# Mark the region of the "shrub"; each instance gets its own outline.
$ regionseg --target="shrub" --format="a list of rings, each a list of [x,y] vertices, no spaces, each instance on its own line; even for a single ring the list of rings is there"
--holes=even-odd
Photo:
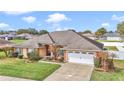
[[[35,52],[28,53],[29,60],[36,61],[40,60],[41,59],[37,51],[33,51]]]
[[[94,64],[96,68],[98,68],[100,64],[99,60],[97,59],[96,58]]]
[[[18,52],[10,52],[8,55],[8,57],[12,58],[13,57],[18,57]]]
[[[64,57],[58,57],[58,61],[63,62],[64,61]]]
[[[18,57],[18,52],[13,52],[12,55],[12,57]]]
[[[18,56],[19,59],[22,59],[23,57],[22,53],[21,55],[20,53]]]

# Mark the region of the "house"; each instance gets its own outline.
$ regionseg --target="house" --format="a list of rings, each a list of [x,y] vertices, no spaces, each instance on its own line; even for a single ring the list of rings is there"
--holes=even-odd
[[[107,33],[103,35],[103,40],[117,40],[118,41],[123,40],[123,38],[124,36],[123,36],[116,32],[109,32],[111,33]]]
[[[39,56],[42,57],[49,56],[53,58],[60,57],[60,56],[63,57],[65,62],[71,62],[84,63],[82,62],[89,64],[93,64],[94,60],[94,54],[98,51],[102,51],[103,47],[103,44],[97,42],[84,36],[82,36],[76,32],[71,30],[67,30],[69,31],[57,31],[42,35],[38,37],[31,39],[20,45],[18,45],[14,46],[14,50],[19,52],[22,53],[24,58],[28,58],[28,53],[32,52],[33,51],[38,51]]]
[[[25,39],[32,39],[33,37],[33,35],[27,33],[23,33],[23,34],[16,35],[16,38]]]
[[[96,38],[95,34],[91,33],[82,33],[82,35],[89,38],[93,40],[96,40]]]
[[[2,34],[1,36],[0,34],[0,39],[11,40],[15,38],[17,36],[14,34]]]

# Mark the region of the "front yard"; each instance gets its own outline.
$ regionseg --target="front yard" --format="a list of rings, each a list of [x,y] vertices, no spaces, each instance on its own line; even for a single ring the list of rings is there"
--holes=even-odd
[[[124,40],[95,40],[98,42],[124,42]]]
[[[26,41],[28,40],[20,39],[12,39],[14,40],[9,40],[12,42],[16,44],[20,44],[25,42]]]
[[[114,64],[116,68],[116,71],[114,72],[104,72],[96,70],[93,71],[91,79],[93,81],[119,81],[124,80],[124,60],[114,60]]]
[[[24,59],[12,58],[3,58],[5,59],[0,59],[0,75],[3,76],[1,75],[6,76],[17,77],[22,78],[36,80],[42,80],[44,79],[60,67],[60,65],[56,64],[42,63],[43,62],[37,63],[39,62],[29,63],[25,63],[25,60]]]
[[[110,51],[117,51],[119,50],[115,47],[117,46],[106,46],[103,48],[105,48]]]

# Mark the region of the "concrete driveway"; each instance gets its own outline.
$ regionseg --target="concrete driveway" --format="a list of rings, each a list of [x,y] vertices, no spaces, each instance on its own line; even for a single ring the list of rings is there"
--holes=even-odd
[[[46,78],[45,81],[89,81],[93,70],[93,65],[80,64],[76,63],[67,63],[63,65],[62,66],[62,67]]]

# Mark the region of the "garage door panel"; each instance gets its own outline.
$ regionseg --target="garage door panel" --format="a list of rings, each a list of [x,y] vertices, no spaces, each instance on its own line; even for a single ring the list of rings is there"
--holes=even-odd
[[[68,62],[82,63],[87,64],[94,64],[94,60],[93,55],[89,54],[85,54],[77,53],[68,53]]]

